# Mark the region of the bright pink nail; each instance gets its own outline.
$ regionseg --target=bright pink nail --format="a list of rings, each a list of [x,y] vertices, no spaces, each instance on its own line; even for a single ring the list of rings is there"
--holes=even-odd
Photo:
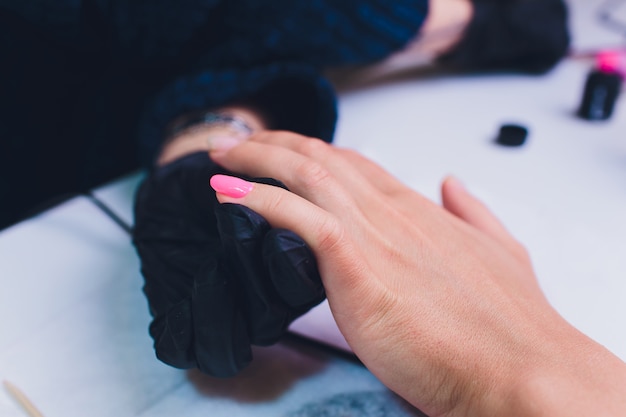
[[[218,193],[233,198],[241,198],[245,196],[253,189],[254,185],[253,183],[243,180],[239,178],[230,176],[217,174],[210,178],[210,186]]]

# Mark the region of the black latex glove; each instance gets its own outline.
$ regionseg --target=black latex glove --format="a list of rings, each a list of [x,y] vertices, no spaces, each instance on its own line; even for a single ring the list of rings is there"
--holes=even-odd
[[[178,368],[198,368],[203,372],[214,376],[225,377],[234,375],[252,361],[251,344],[268,345],[277,342],[292,321],[323,300],[325,295],[314,256],[302,240],[290,231],[271,228],[262,217],[244,206],[233,204],[219,204],[209,184],[210,177],[217,173],[227,173],[203,152],[187,156],[151,173],[138,190],[135,205],[134,243],[141,259],[141,266],[145,281],[144,291],[148,299],[153,320],[150,326],[157,356],[162,361]],[[278,181],[267,179],[256,181],[282,186]]]
[[[563,0],[473,0],[474,15],[460,42],[453,50],[439,58],[439,62],[463,69],[476,70],[503,70],[522,71],[532,73],[542,73],[553,67],[568,51],[570,39],[567,23],[567,8]]]

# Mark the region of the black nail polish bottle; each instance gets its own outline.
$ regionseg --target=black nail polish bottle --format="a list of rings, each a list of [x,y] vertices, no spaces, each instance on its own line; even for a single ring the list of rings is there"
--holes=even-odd
[[[599,54],[597,58],[597,65],[589,74],[586,81],[582,101],[577,114],[582,118],[596,121],[609,119],[613,113],[615,108],[616,102],[620,94],[624,79],[623,66],[626,59],[624,54],[620,51],[606,51]]]

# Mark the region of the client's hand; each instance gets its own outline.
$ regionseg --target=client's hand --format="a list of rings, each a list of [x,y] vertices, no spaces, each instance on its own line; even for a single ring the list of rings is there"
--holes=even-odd
[[[623,362],[569,325],[549,306],[538,285],[526,251],[487,210],[455,180],[446,180],[442,186],[443,207],[436,205],[397,181],[377,165],[353,152],[330,147],[322,142],[282,132],[256,134],[249,140],[236,146],[216,140],[210,146],[213,159],[231,171],[281,179],[292,192],[259,184],[252,186],[231,177],[213,176],[211,183],[221,203],[240,203],[263,215],[273,226],[292,230],[305,239],[315,253],[334,318],[355,353],[385,384],[426,413],[434,416],[579,415],[622,415],[626,409],[626,375]]]
[[[150,327],[157,355],[162,361],[179,368],[197,367],[204,372],[219,377],[232,376],[251,361],[251,344],[264,345],[275,343],[284,333],[293,320],[324,299],[325,295],[313,255],[301,239],[288,230],[272,229],[263,218],[245,207],[232,204],[219,205],[208,181],[213,174],[226,172],[210,159],[205,151],[188,155],[155,170],[142,184],[136,196],[134,242],[140,257],[145,281],[144,289],[154,319]],[[275,185],[281,185],[272,180],[258,180]]]

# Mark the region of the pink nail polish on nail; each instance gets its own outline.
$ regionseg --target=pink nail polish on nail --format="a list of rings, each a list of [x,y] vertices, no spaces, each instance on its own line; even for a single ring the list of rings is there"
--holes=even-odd
[[[254,185],[253,183],[243,180],[239,178],[225,175],[218,174],[211,177],[210,182],[211,187],[218,193],[233,198],[241,198],[245,196],[253,189]]]

